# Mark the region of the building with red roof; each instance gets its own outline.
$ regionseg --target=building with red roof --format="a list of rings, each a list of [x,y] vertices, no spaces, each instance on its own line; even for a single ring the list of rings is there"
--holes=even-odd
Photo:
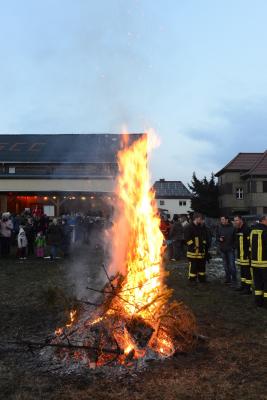
[[[230,215],[240,214],[245,215],[259,215],[267,213],[267,151],[260,153],[240,153],[218,172],[215,174],[218,178],[219,190],[220,194],[219,199],[221,214]]]

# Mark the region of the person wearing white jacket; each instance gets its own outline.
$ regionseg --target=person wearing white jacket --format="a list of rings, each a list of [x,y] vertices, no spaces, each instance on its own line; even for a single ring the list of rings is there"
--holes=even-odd
[[[17,253],[19,258],[22,259],[26,259],[26,250],[28,242],[27,239],[26,234],[24,230],[23,226],[20,226],[18,236],[17,238],[18,242],[18,251]]]

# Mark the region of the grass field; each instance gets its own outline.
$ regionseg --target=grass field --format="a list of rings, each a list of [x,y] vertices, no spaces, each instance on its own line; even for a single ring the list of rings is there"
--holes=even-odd
[[[42,340],[66,321],[68,308],[79,290],[80,281],[85,282],[87,274],[94,280],[98,278],[102,257],[100,252],[83,250],[75,260],[53,262],[32,259],[21,262],[14,259],[6,261],[0,259],[0,399],[30,400],[45,399],[111,400],[116,399],[148,400],[231,399],[267,399],[267,310],[255,308],[251,297],[243,296],[222,284],[220,278],[213,278],[209,283],[194,287],[188,286],[185,263],[169,265],[170,273],[168,284],[174,289],[174,297],[185,302],[194,312],[198,321],[199,333],[210,338],[207,342],[200,343],[193,353],[185,355],[179,355],[163,362],[153,362],[146,371],[132,379],[123,379],[113,383],[103,376],[93,377],[88,372],[88,377],[78,378],[74,376],[60,377],[43,372],[37,357],[25,352],[8,352],[2,344],[18,335],[34,340]],[[77,273],[82,279],[77,283]]]

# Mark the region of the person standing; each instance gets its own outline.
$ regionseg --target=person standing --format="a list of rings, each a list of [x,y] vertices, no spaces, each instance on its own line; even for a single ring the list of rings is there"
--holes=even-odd
[[[62,233],[62,239],[61,248],[64,255],[64,257],[68,257],[70,253],[71,241],[72,229],[68,224],[67,220],[66,219],[62,219],[62,223],[61,227]]]
[[[259,219],[259,223],[254,226],[251,231],[250,236],[251,258],[251,265],[253,273],[253,278],[255,294],[255,300],[256,306],[260,307],[265,306],[263,307],[267,308],[267,216],[265,215]]]
[[[0,222],[0,226],[1,246],[1,254],[3,257],[7,257],[10,253],[11,236],[12,234],[13,228],[13,224],[10,218],[9,213],[5,213],[2,215],[2,219]]]
[[[46,242],[45,236],[44,236],[42,231],[41,231],[37,233],[37,236],[35,240],[36,252],[37,259],[38,258],[43,258],[45,254],[45,250]]]
[[[187,256],[189,264],[189,281],[196,282],[197,280],[200,282],[206,282],[206,272],[205,268],[206,264],[207,241],[206,232],[202,225],[203,223],[203,218],[202,214],[198,213],[194,213],[192,218],[192,222],[186,227],[185,232],[185,239],[187,247]]]
[[[35,235],[35,227],[32,218],[28,218],[27,222],[25,226],[25,230],[27,238],[28,244],[28,256],[34,255],[34,251]]]
[[[250,266],[250,256],[249,252],[250,244],[250,230],[241,216],[236,216],[234,219],[234,223],[236,230],[236,245],[237,259],[237,263],[240,269],[241,285],[238,289],[243,294],[251,294],[251,290],[252,280]]]
[[[206,238],[206,247],[205,268],[206,271],[206,265],[207,261],[209,264],[211,259],[210,251],[209,253],[212,243],[212,232],[210,228],[208,226],[205,221],[205,218],[203,217],[201,224],[203,231],[204,229],[204,234]]]
[[[230,222],[229,217],[223,215],[220,219],[220,224],[217,229],[216,238],[217,243],[223,259],[223,264],[225,272],[225,284],[232,284],[236,285],[237,281],[235,261],[235,251],[234,253],[235,245],[235,231],[234,227]]]
[[[18,256],[21,260],[26,259],[26,253],[27,245],[28,243],[26,234],[23,226],[21,225],[20,225],[17,239],[18,243],[18,249],[17,254]]]
[[[58,251],[62,242],[62,231],[60,227],[56,218],[54,218],[47,231],[47,243],[50,247],[50,257],[51,261],[55,259],[58,253]]]
[[[170,258],[172,261],[176,261],[180,259],[182,255],[182,242],[184,235],[184,231],[180,220],[179,219],[177,214],[174,214],[173,219],[173,223],[170,228],[169,237],[171,241],[170,248]]]
[[[160,229],[163,235],[165,240],[169,240],[170,224],[168,220],[167,216],[163,215],[161,215],[160,220]]]

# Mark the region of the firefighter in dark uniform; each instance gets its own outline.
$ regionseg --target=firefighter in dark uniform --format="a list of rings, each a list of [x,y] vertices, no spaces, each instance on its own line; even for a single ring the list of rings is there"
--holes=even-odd
[[[243,294],[251,294],[252,279],[251,275],[250,260],[250,228],[246,224],[241,215],[234,218],[234,223],[236,230],[235,234],[236,236],[237,263],[240,269],[241,285],[238,289]]]
[[[256,305],[260,307],[267,307],[267,216],[263,216],[259,219],[259,223],[254,226],[251,231],[250,238],[251,262],[253,277],[255,296]]]
[[[187,248],[187,256],[189,264],[189,275],[188,277],[190,281],[206,282],[206,268],[207,246],[207,234],[206,230],[203,226],[203,219],[202,215],[198,213],[194,213],[191,223],[186,227],[185,232],[185,240]]]

